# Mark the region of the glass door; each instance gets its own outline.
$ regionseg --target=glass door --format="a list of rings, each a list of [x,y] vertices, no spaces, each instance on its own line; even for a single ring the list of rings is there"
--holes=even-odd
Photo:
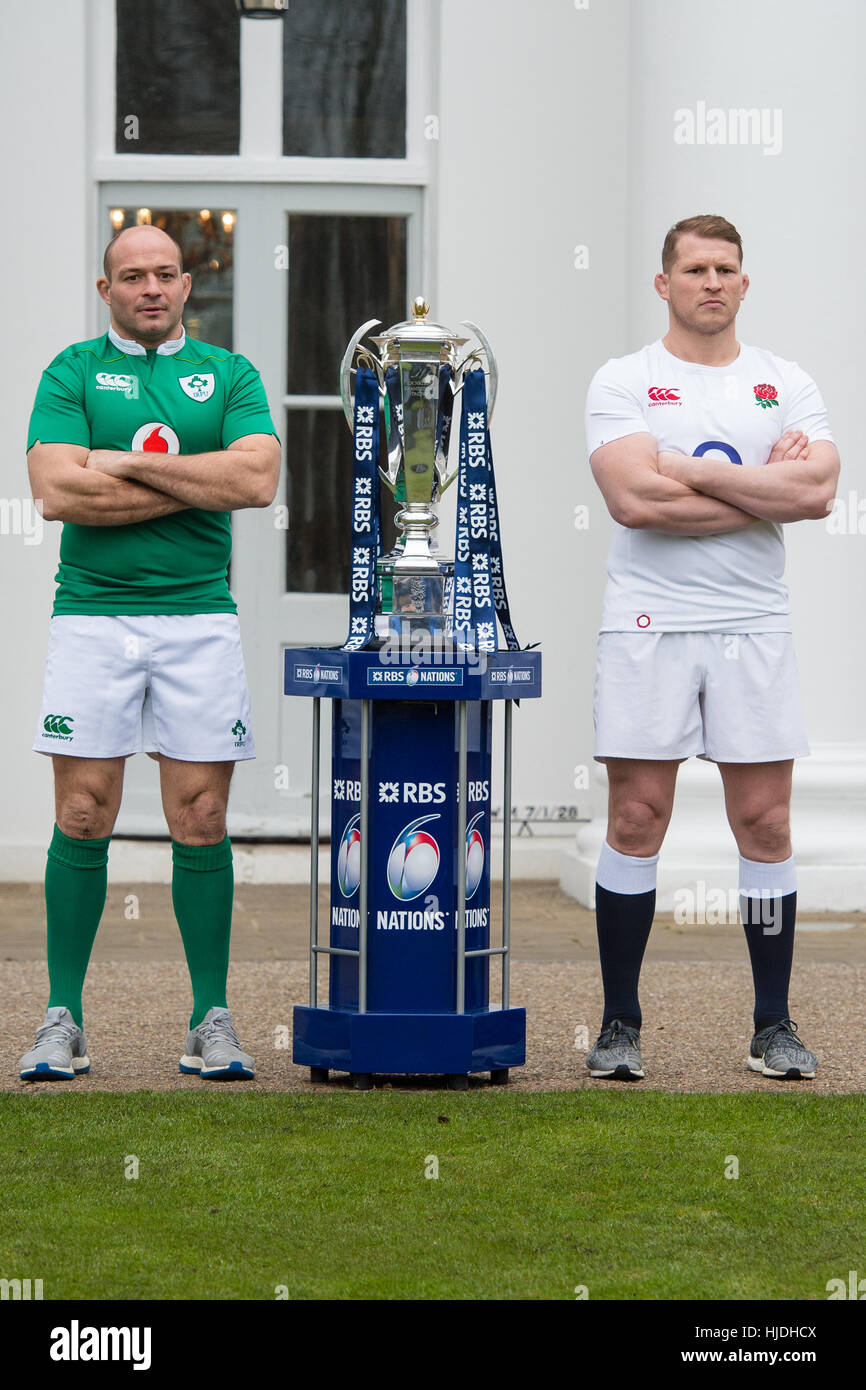
[[[349,337],[362,322],[378,317],[384,326],[407,317],[411,298],[432,288],[421,284],[422,190],[414,186],[351,185],[104,184],[100,198],[99,254],[114,229],[147,218],[180,240],[194,283],[184,322],[190,336],[231,348],[249,358],[260,371],[283,448],[282,476],[272,507],[235,512],[230,584],[238,605],[252,701],[257,758],[236,768],[230,805],[229,832],[238,838],[304,838],[309,831],[311,704],[282,695],[282,652],[291,645],[340,645],[347,631],[351,439],[339,397],[339,365]],[[155,764],[141,756],[128,761],[124,799],[116,834],[165,834]],[[104,310],[95,317],[94,333],[104,326]]]

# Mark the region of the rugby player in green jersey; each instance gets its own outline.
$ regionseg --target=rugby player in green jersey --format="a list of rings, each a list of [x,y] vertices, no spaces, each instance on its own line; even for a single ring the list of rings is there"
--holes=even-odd
[[[255,756],[237,610],[227,584],[231,510],[271,505],[279,480],[280,450],[259,373],[244,357],[186,338],[181,318],[191,284],[177,244],[160,229],[128,227],[110,242],[97,288],[110,311],[109,332],[61,351],[41,376],[26,444],[32,492],[45,519],[63,522],[58,573],[35,750],[53,757],[56,819],[45,876],[50,994],[45,1018],[19,1068],[24,1080],[67,1079],[89,1070],[82,1016],[82,986],[106,894],[108,846],[121,801],[125,758],[142,750],[158,760],[163,807],[173,846],[172,896],[192,982],[194,1004],[179,1069],[210,1079],[251,1079],[254,1061],[240,1048],[226,1001],[233,888],[232,850],[226,831],[226,807],[234,762]]]

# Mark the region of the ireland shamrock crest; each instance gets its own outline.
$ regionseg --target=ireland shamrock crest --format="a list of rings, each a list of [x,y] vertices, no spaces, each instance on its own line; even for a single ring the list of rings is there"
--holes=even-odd
[[[754,393],[757,404],[762,408],[770,408],[779,404],[777,397],[777,390],[772,384],[765,384],[754,385]]]
[[[213,394],[215,382],[214,373],[202,373],[184,377],[178,378],[179,384],[186,395],[196,401],[205,401]]]

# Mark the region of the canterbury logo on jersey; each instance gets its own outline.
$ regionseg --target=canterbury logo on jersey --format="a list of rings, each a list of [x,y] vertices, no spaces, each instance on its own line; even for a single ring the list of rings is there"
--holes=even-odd
[[[64,715],[47,715],[43,722],[43,728],[46,733],[56,735],[72,736],[73,731],[70,726],[74,719],[74,716]]]
[[[213,393],[215,384],[215,378],[213,373],[202,373],[180,378],[178,378],[178,383],[183,391],[190,399],[201,402],[208,400]]]
[[[139,382],[136,376],[102,372],[97,372],[96,377],[96,389],[122,392],[129,400],[137,400],[139,396]]]
[[[680,393],[679,391],[671,388],[655,387],[648,388],[648,394],[650,405],[673,404],[682,404]]]

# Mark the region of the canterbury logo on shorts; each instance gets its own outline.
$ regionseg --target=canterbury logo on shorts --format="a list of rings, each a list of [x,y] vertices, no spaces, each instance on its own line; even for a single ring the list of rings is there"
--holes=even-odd
[[[43,721],[43,729],[48,735],[72,737],[74,731],[70,727],[75,717],[68,715],[47,715]]]

